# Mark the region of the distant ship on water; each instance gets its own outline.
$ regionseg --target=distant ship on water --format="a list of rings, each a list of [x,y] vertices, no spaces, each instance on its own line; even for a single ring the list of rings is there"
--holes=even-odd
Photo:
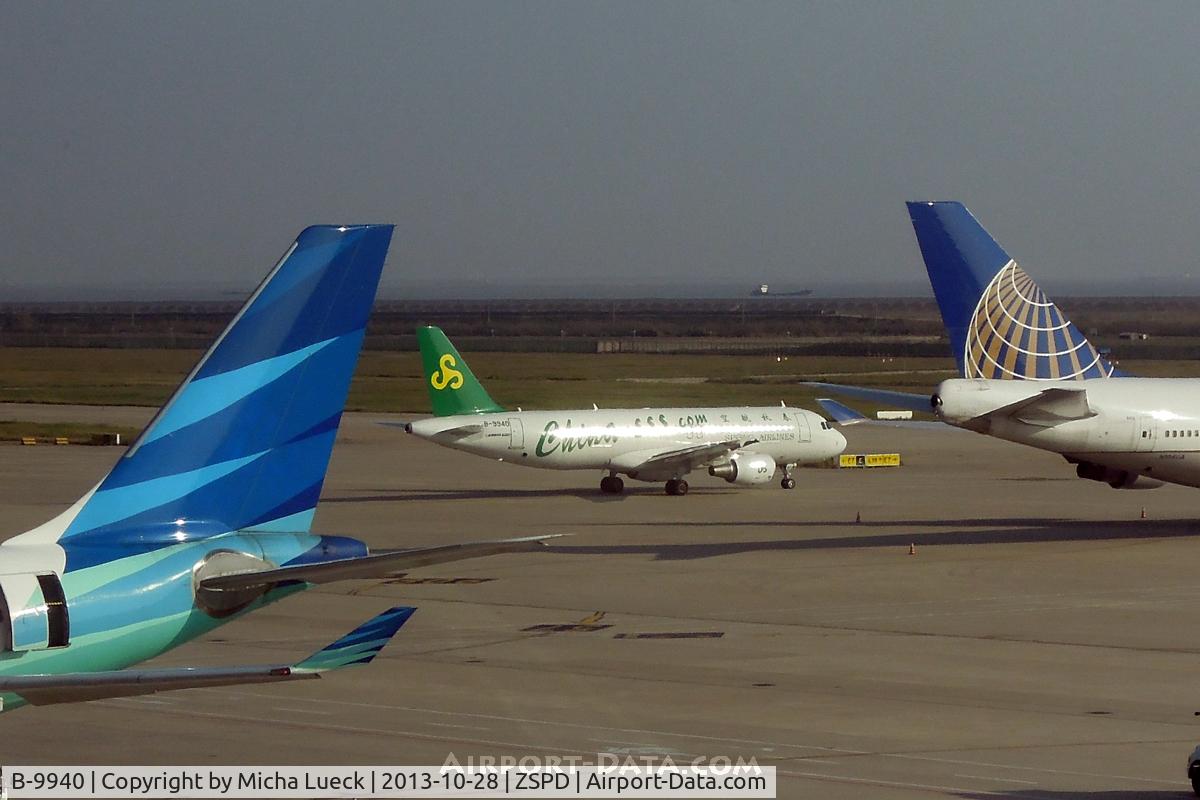
[[[763,283],[751,292],[751,296],[758,297],[774,296],[775,297],[802,297],[812,295],[813,289],[804,289],[793,291],[771,291],[767,283]]]

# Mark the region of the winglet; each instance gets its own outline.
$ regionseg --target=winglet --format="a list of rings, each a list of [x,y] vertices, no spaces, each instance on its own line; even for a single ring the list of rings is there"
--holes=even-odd
[[[415,611],[415,607],[394,607],[364,623],[328,646],[291,667],[292,673],[318,673],[350,666],[369,663],[395,635]]]
[[[827,398],[817,398],[816,401],[833,419],[838,425],[851,425],[869,421],[866,417],[843,404],[835,400]]]

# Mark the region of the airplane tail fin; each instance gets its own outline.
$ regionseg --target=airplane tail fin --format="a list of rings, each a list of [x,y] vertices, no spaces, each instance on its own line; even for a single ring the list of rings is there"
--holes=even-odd
[[[417,334],[423,365],[424,376],[434,416],[446,416],[503,411],[504,409],[493,400],[475,376],[465,361],[439,327],[427,326],[418,329]]]
[[[128,547],[148,549],[237,530],[309,530],[392,233],[392,225],[311,226],[302,232],[221,335],[104,480],[72,509],[59,541],[70,545],[68,564],[76,568],[128,553]]]
[[[907,207],[961,375],[968,378],[1054,380],[1111,377],[1115,369],[973,217],[967,208],[959,202],[908,202]]]

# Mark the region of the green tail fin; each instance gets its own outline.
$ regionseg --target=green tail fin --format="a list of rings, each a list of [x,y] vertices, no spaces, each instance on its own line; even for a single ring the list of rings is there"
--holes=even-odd
[[[440,328],[430,326],[417,329],[417,336],[421,353],[425,380],[434,415],[441,416],[501,411],[505,410],[493,400],[474,375],[464,360]]]

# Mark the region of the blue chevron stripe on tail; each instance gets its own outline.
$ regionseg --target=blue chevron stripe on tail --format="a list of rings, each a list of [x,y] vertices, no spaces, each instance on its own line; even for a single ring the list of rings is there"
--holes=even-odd
[[[1118,374],[1111,365],[977,221],[963,204],[956,202],[908,202],[907,207],[961,375],[968,378],[1055,380],[1111,377]]]
[[[68,571],[167,545],[239,530],[307,531],[318,499],[392,233],[392,225],[316,226],[305,229],[157,415],[77,512],[59,540],[68,554]]]

